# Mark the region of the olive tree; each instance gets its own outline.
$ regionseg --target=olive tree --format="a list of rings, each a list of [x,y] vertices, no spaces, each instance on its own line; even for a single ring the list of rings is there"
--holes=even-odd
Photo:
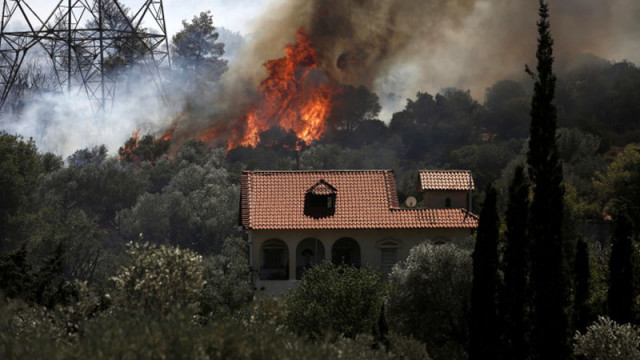
[[[394,330],[406,335],[410,335],[426,343],[430,353],[435,358],[466,358],[465,350],[468,339],[467,319],[469,314],[472,279],[472,260],[470,251],[451,244],[435,245],[425,242],[412,248],[407,259],[395,265],[390,275],[390,288],[387,300],[389,322]]]
[[[629,324],[621,325],[606,317],[599,316],[597,321],[588,327],[584,334],[577,332],[574,337],[574,355],[583,356],[588,360],[594,359],[603,360],[628,360],[640,358],[640,333],[638,329]]]
[[[134,243],[130,245],[129,252],[132,261],[130,265],[123,267],[118,275],[112,278],[115,284],[116,293],[114,299],[114,304],[117,308],[129,310],[133,309],[155,314],[167,315],[176,310],[191,310],[195,313],[199,308],[199,301],[204,284],[202,257],[192,251],[168,246],[151,247],[145,244]]]
[[[333,331],[348,337],[353,337],[359,334],[370,333],[378,321],[383,300],[384,289],[381,283],[380,275],[376,272],[367,268],[360,269],[349,266],[337,266],[329,262],[325,262],[306,271],[297,288],[290,293],[285,299],[288,306],[287,322],[290,328],[300,334],[307,334],[315,339],[328,331]]]

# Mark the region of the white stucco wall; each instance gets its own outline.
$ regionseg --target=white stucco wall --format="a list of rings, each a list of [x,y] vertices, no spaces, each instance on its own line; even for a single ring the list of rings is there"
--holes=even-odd
[[[361,259],[361,265],[384,271],[389,269],[381,267],[381,250],[378,245],[382,241],[391,239],[399,244],[396,251],[398,261],[405,259],[412,247],[424,241],[436,241],[461,243],[472,233],[471,229],[372,229],[368,230],[248,230],[252,251],[252,257],[253,279],[259,295],[263,294],[276,295],[284,292],[295,285],[296,273],[296,267],[299,263],[300,257],[296,258],[296,251],[298,246],[304,239],[311,238],[318,239],[324,248],[325,260],[331,261],[332,247],[336,241],[342,238],[350,238],[355,240],[360,247]],[[289,280],[260,280],[261,247],[264,242],[271,239],[279,239],[287,245],[289,262]]]

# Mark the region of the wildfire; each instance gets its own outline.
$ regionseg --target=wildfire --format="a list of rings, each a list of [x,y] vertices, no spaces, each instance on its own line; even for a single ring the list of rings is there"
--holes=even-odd
[[[124,146],[119,149],[119,157],[121,161],[125,159],[130,158],[138,147],[140,139],[140,129],[136,129],[138,130],[133,131],[131,138],[125,142]]]
[[[326,127],[326,120],[330,113],[332,106],[330,98],[340,90],[324,73],[317,69],[317,56],[310,40],[302,29],[298,29],[296,36],[296,42],[285,47],[286,57],[269,61],[262,65],[267,69],[267,76],[259,85],[260,99],[248,109],[245,116],[237,120],[235,124],[228,128],[210,128],[198,136],[198,140],[209,141],[230,128],[231,133],[228,142],[228,150],[240,146],[250,146],[255,147],[259,141],[259,133],[277,125],[287,130],[293,130],[299,139],[308,145],[314,140],[319,139]]]

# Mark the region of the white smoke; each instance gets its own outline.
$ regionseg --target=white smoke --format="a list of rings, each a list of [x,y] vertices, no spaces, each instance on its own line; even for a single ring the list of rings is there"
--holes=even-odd
[[[57,92],[38,94],[24,100],[25,105],[20,114],[4,114],[2,127],[5,131],[34,139],[40,151],[58,154],[65,157],[80,149],[104,144],[112,155],[117,153],[120,146],[137,130],[142,134],[161,135],[180,110],[182,103],[175,95],[171,96],[171,103],[166,103],[152,80],[132,74],[126,74],[126,90],[124,84],[119,84],[111,107],[108,103],[106,111],[102,112],[97,109],[97,104],[91,101],[82,88],[68,94]]]

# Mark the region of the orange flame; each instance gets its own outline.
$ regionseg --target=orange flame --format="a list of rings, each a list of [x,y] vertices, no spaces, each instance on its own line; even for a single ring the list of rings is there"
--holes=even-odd
[[[124,146],[119,149],[119,159],[122,160],[129,158],[133,156],[133,152],[138,148],[140,137],[140,129],[136,129],[138,130],[133,131],[131,138],[125,142]]]
[[[296,42],[285,47],[286,57],[269,61],[262,65],[267,69],[268,76],[258,85],[261,91],[260,100],[249,108],[245,116],[237,120],[235,124],[231,126],[231,133],[228,142],[228,150],[240,146],[248,146],[255,147],[259,141],[259,133],[277,125],[287,130],[293,130],[299,139],[308,145],[313,141],[319,139],[326,127],[326,121],[332,109],[331,99],[340,89],[325,74],[317,70],[317,56],[310,40],[302,29],[298,29],[296,36]],[[206,130],[198,136],[199,140],[208,141],[228,130],[227,126],[221,126]]]

